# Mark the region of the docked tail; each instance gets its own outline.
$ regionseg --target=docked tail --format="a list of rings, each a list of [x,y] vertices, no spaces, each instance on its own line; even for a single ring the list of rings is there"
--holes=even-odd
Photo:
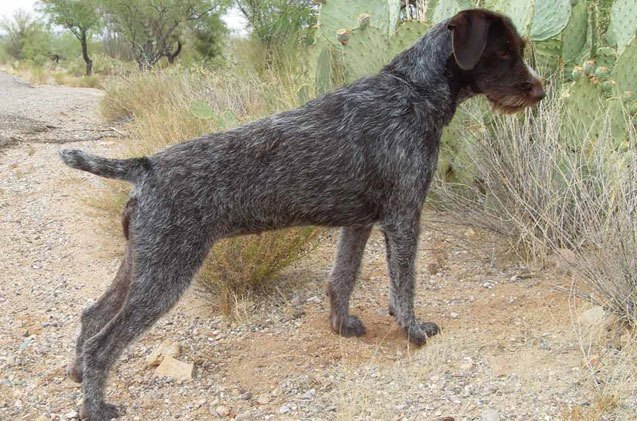
[[[103,177],[124,180],[135,183],[137,181],[150,171],[151,165],[147,157],[128,159],[109,159],[86,153],[80,150],[62,150],[60,155],[65,164],[73,168],[89,172]]]

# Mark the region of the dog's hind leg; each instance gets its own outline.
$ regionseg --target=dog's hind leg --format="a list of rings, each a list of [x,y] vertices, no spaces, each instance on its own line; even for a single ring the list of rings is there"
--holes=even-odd
[[[341,229],[338,242],[336,258],[327,290],[330,300],[331,309],[330,314],[330,322],[333,330],[343,336],[361,336],[365,334],[365,327],[358,317],[349,314],[349,302],[359,270],[365,246],[373,226],[366,226],[346,227]]]
[[[125,255],[114,281],[98,300],[82,312],[80,333],[77,339],[74,358],[67,368],[67,373],[70,378],[78,383],[82,383],[83,349],[84,345],[87,339],[98,333],[118,312],[124,303],[130,287],[132,265],[131,244],[127,241]]]
[[[80,333],[77,339],[76,344],[75,356],[67,369],[67,373],[70,378],[77,382],[82,382],[82,353],[85,341],[96,334],[115,316],[122,306],[127,296],[131,281],[132,271],[132,240],[129,231],[129,223],[135,207],[135,200],[131,198],[128,202],[124,210],[122,218],[122,223],[124,234],[127,240],[126,242],[124,258],[121,264],[113,282],[100,298],[94,303],[82,312]]]
[[[90,420],[108,420],[119,415],[115,406],[104,402],[104,390],[109,370],[123,351],[125,347],[149,328],[164,314],[170,310],[187,288],[206,255],[210,246],[206,238],[187,238],[183,229],[174,225],[148,223],[149,228],[144,235],[136,234],[133,253],[134,264],[133,277],[125,303],[115,317],[98,333],[85,342],[83,352],[83,385],[84,399],[81,415]]]

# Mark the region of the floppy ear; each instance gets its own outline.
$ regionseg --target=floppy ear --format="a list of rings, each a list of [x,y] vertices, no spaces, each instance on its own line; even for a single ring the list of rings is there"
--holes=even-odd
[[[452,33],[452,46],[455,59],[460,68],[464,70],[469,70],[475,67],[479,60],[486,46],[488,30],[491,22],[483,12],[474,10],[468,10],[456,14],[451,20],[447,27]]]

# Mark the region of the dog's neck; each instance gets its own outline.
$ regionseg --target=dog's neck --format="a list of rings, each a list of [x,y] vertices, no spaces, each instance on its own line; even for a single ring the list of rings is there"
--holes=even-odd
[[[454,59],[450,32],[447,28],[447,22],[445,21],[432,28],[427,34],[422,37],[410,48],[397,56],[385,67],[384,71],[397,75],[423,90],[428,91],[428,98],[436,102],[442,109],[450,108],[454,111],[461,102],[478,94],[472,80],[471,72],[464,71],[459,67]]]

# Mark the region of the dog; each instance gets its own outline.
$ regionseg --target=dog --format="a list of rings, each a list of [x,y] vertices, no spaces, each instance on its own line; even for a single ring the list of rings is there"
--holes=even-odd
[[[69,367],[69,375],[83,384],[82,416],[92,420],[107,420],[118,416],[117,407],[104,401],[104,390],[108,372],[125,347],[170,310],[189,285],[214,242],[226,237],[303,225],[341,227],[335,262],[327,288],[331,307],[329,319],[332,330],[344,336],[362,336],[366,330],[360,319],[349,313],[349,299],[357,277],[366,242],[375,223],[385,235],[390,283],[389,309],[412,343],[420,346],[440,329],[435,323],[418,321],[414,311],[414,268],[422,207],[437,164],[441,133],[463,100],[483,94],[498,112],[512,113],[537,103],[546,95],[541,80],[523,60],[524,43],[509,18],[483,9],[466,10],[437,25],[375,75],[354,82],[294,110],[284,112],[222,133],[211,134],[169,147],[150,156],[125,160],[101,158],[75,149],[60,152],[66,165],[101,176],[134,183],[121,221],[126,239],[125,256],[113,284],[98,301],[83,312],[75,359]]]

